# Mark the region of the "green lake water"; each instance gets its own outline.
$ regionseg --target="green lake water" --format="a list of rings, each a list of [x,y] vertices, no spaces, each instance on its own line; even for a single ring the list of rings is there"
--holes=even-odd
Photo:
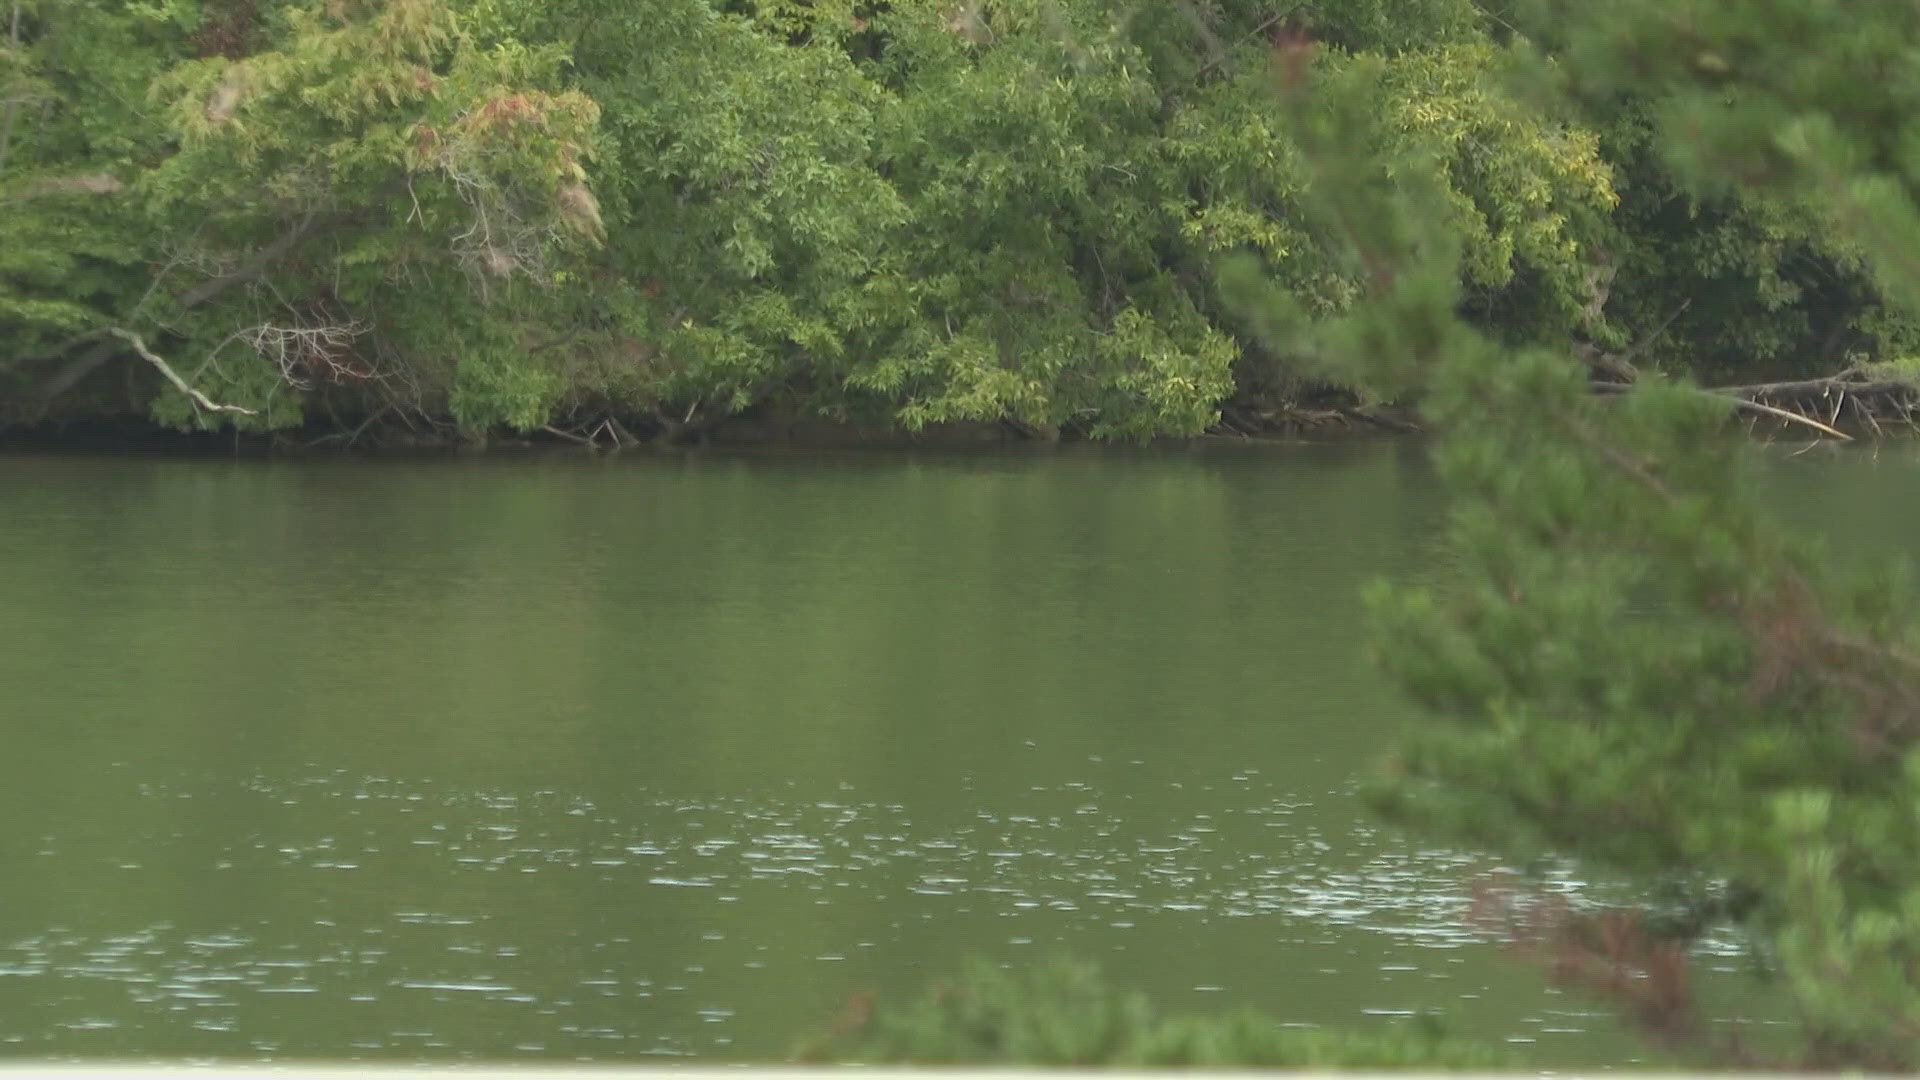
[[[777,1060],[857,991],[912,993],[979,955],[1014,964],[1084,956],[1174,1013],[1254,1006],[1294,1023],[1367,1029],[1420,1012],[1554,1066],[1627,1061],[1634,1048],[1589,1001],[1547,991],[1539,974],[1468,925],[1468,890],[1495,863],[1378,828],[1353,791],[1412,715],[1370,665],[1357,591],[1376,575],[1439,576],[1440,494],[1419,442],[1267,449],[966,454],[515,455],[301,460],[19,455],[0,457],[0,678],[7,744],[0,761],[0,1056],[574,1060]],[[1769,466],[1784,506],[1883,550],[1914,534],[1914,458],[1784,457]],[[1704,990],[1722,1023],[1753,1023],[1734,958],[1709,951]]]

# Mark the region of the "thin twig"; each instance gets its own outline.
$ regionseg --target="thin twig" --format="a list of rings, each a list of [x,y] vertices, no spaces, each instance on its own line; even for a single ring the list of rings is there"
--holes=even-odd
[[[1690,307],[1691,297],[1684,300],[1657,326],[1641,339],[1630,347],[1624,358],[1631,363],[1634,358],[1642,355],[1647,348],[1670,328],[1674,321]]]
[[[1214,68],[1222,64],[1231,57],[1232,50],[1270,29],[1275,25],[1299,11],[1307,5],[1303,1],[1275,14],[1237,40],[1230,46],[1219,51],[1215,58],[1196,70],[1192,78],[1197,80]]]
[[[346,440],[345,448],[350,449],[358,442],[361,437],[380,417],[393,408],[393,403],[389,401],[369,415],[354,430]]]

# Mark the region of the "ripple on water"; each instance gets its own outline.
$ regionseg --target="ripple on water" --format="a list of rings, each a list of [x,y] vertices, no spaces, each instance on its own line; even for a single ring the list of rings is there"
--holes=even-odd
[[[0,1038],[52,1047],[59,1032],[127,1029],[143,1036],[184,1029],[210,1054],[261,1040],[239,1017],[297,1031],[302,1010],[410,1002],[407,1015],[457,1027],[463,1002],[482,1002],[504,1052],[568,1058],[617,1041],[625,1054],[693,1056],[733,1044],[736,1025],[757,1021],[726,999],[740,978],[790,986],[802,964],[847,965],[852,954],[884,953],[889,939],[846,941],[831,949],[753,939],[754,926],[730,921],[690,927],[678,962],[650,969],[649,939],[629,925],[577,924],[559,935],[491,909],[464,877],[509,868],[624,896],[639,918],[667,894],[698,891],[686,904],[776,903],[831,887],[850,897],[913,896],[912,916],[935,921],[979,914],[1009,920],[1005,944],[1027,948],[1077,932],[1135,934],[1143,923],[1201,926],[1217,919],[1259,918],[1267,941],[1306,941],[1327,927],[1380,935],[1419,949],[1456,950],[1485,940],[1471,927],[1466,882],[1484,863],[1460,852],[1395,849],[1392,845],[1335,843],[1301,824],[1308,798],[1271,789],[1250,769],[1221,783],[1214,806],[1183,819],[1141,825],[1137,808],[1085,781],[1034,789],[1024,805],[982,808],[937,831],[895,803],[828,800],[638,798],[612,809],[564,792],[459,792],[371,777],[328,774],[283,782],[255,776],[243,785],[266,806],[338,802],[353,806],[363,829],[308,836],[237,837],[217,857],[248,880],[306,880],[320,898],[354,888],[344,870],[376,873],[385,881],[436,882],[438,900],[316,905],[302,925],[177,926],[167,921],[99,937],[50,926],[0,945],[0,988],[53,977],[81,990],[69,1002],[0,1015]],[[563,987],[546,975],[553,948],[623,966]],[[350,1046],[368,1051],[446,1044],[437,1028],[358,1033]],[[1571,1014],[1529,1021],[1526,1038],[1583,1032],[1587,1021]],[[150,991],[103,1020],[93,987]],[[1377,966],[1387,976],[1447,979],[1449,972],[1409,963]],[[568,1021],[569,1012],[617,1017],[626,1009],[634,1026]],[[563,884],[527,884],[529,903],[567,894]],[[192,798],[192,790],[149,785],[152,799]],[[1563,873],[1555,887],[1575,895],[1583,884]],[[1733,943],[1713,940],[1709,949],[1730,956]],[[742,937],[762,954],[744,958]]]

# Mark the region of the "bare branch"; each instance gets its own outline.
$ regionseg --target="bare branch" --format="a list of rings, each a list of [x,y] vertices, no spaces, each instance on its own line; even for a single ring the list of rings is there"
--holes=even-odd
[[[212,411],[252,416],[258,413],[254,410],[235,405],[217,403],[190,385],[162,358],[148,349],[141,336],[118,327],[108,328],[106,332],[127,342],[139,355],[157,368],[166,379],[198,406]]]
[[[598,445],[592,438],[562,429],[550,424],[542,425],[540,430],[570,442],[590,447]]]
[[[1852,437],[1824,423],[1801,414],[1747,399],[1728,395],[1714,394],[1732,402],[1739,410],[1756,412],[1791,422],[1803,424],[1836,439],[1843,441],[1852,441]]]
[[[1913,383],[1893,378],[1873,379],[1860,377],[1856,371],[1850,370],[1833,376],[1812,379],[1710,388],[1715,393],[1745,398],[1768,397],[1825,397],[1834,392],[1845,392],[1857,395],[1880,395],[1917,389]]]
[[[332,381],[369,379],[375,376],[374,371],[353,362],[349,354],[352,342],[370,329],[365,323],[352,321],[305,326],[264,323],[236,332],[236,336],[277,367],[284,383],[304,391],[312,386],[312,376],[319,375]]]
[[[74,194],[112,194],[124,190],[125,184],[117,178],[104,174],[94,174],[69,177],[45,178],[29,184],[12,195],[8,201],[20,202],[47,196]]]
[[[242,266],[232,272],[201,283],[180,296],[178,302],[182,307],[192,308],[210,300],[234,286],[256,278],[300,241],[314,225],[317,213],[308,213],[288,231],[248,258]]]
[[[1742,392],[1743,388],[1701,389],[1695,391],[1701,395],[1725,401],[1735,410],[1759,414],[1810,427],[1829,437],[1842,441],[1853,441],[1852,436],[1807,415],[1756,401]],[[1619,394],[1631,391],[1636,384],[1598,380],[1588,383],[1593,392],[1605,394]]]

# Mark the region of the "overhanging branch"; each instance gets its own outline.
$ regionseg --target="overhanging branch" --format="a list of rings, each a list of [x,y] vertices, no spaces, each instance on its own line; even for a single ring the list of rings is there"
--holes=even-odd
[[[216,403],[184,380],[167,362],[149,349],[140,335],[118,327],[108,328],[106,332],[125,341],[144,359],[158,369],[165,378],[199,407],[203,407],[211,411],[251,416],[257,414],[256,410],[230,404]]]

